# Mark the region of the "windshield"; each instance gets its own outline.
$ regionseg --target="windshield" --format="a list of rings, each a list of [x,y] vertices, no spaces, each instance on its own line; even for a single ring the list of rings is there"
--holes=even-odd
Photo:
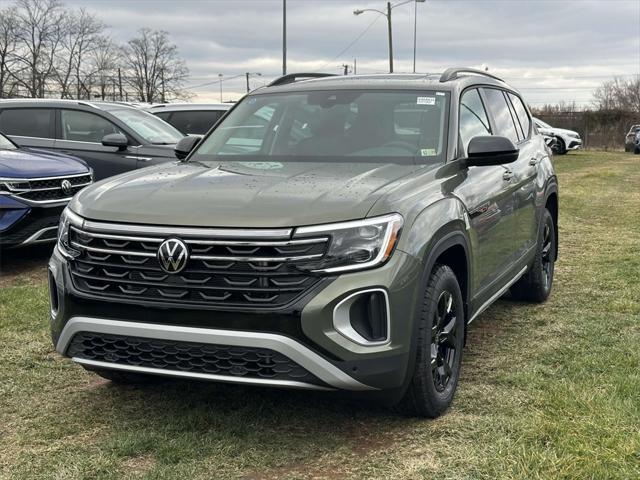
[[[17,148],[9,139],[4,136],[4,135],[0,134],[0,149],[5,150],[16,150]]]
[[[184,136],[178,130],[152,114],[139,110],[131,108],[109,110],[111,113],[130,128],[137,134],[144,139],[147,144],[168,145],[177,143]]]
[[[371,162],[391,161],[413,163],[442,162],[446,151],[445,126],[447,121],[449,94],[445,92],[421,91],[404,92],[371,90],[337,90],[255,95],[245,98],[202,143],[191,159],[196,160],[298,161]]]
[[[535,121],[538,127],[545,128],[553,128],[548,124],[544,122],[539,119],[536,118]]]

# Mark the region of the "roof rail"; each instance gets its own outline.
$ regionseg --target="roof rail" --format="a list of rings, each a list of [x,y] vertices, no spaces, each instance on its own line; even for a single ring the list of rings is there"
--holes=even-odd
[[[298,79],[309,78],[320,78],[327,77],[336,76],[336,74],[323,73],[315,73],[293,73],[284,75],[276,79],[267,85],[267,87],[271,87],[293,83]]]
[[[459,73],[470,73],[484,76],[492,78],[499,81],[504,82],[504,80],[494,75],[482,70],[470,68],[460,67],[452,67],[454,68],[449,68],[443,72],[440,78],[439,82],[442,83],[452,80],[457,79]]]

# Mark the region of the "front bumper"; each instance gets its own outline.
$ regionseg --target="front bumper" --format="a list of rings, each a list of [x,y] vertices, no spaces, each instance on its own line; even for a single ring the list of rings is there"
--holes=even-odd
[[[566,141],[567,149],[568,150],[574,150],[581,149],[583,145],[582,139],[578,138],[568,137]]]
[[[396,389],[403,385],[408,372],[417,290],[421,273],[420,261],[400,251],[396,251],[388,263],[378,269],[342,275],[324,282],[320,288],[285,310],[275,312],[200,310],[192,308],[174,308],[111,302],[88,297],[75,289],[69,274],[67,262],[56,248],[49,264],[51,299],[51,332],[57,351],[63,355],[72,356],[69,349],[75,335],[85,332],[159,341],[184,342],[186,346],[196,343],[212,348],[265,349],[284,356],[310,374],[311,381],[282,377],[283,368],[269,368],[268,374],[260,376],[252,374],[264,365],[241,358],[237,369],[197,369],[153,363],[140,361],[124,363],[116,357],[102,357],[98,360],[74,356],[73,360],[90,368],[104,368],[235,383],[316,389],[335,389],[357,391]],[[333,315],[337,305],[354,293],[372,289],[383,290],[388,297],[389,341],[365,345],[355,342],[336,328]]]
[[[64,206],[42,207],[29,207],[15,201],[10,205],[0,204],[0,220],[3,224],[0,233],[0,247],[11,247],[24,246],[55,241],[59,218]],[[6,203],[12,199],[5,198]]]

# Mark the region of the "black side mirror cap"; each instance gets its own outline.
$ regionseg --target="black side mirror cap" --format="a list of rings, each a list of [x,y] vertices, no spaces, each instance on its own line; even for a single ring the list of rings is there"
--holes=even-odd
[[[174,149],[175,156],[180,160],[182,160],[186,158],[200,142],[202,138],[199,136],[188,136],[181,139],[176,145]]]
[[[471,139],[467,149],[468,157],[465,162],[467,166],[482,166],[499,165],[511,163],[517,160],[519,155],[519,150],[510,139],[500,136],[490,135],[492,136],[477,136]]]
[[[112,147],[116,147],[120,150],[125,150],[128,146],[128,139],[124,134],[120,133],[112,133],[104,136],[101,142],[103,146]]]

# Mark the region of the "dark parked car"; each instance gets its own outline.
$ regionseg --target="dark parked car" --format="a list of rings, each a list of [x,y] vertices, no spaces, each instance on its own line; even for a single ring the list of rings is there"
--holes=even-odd
[[[83,159],[93,168],[96,179],[102,179],[116,174],[162,162],[174,160],[173,147],[184,135],[160,119],[138,108],[119,103],[78,101],[72,100],[1,100],[0,105],[0,129],[16,143],[24,147],[31,147],[69,154]]]
[[[636,135],[640,130],[640,125],[632,125],[629,131],[626,135],[625,140],[625,151],[629,152],[636,151]],[[639,151],[635,153],[640,153]]]
[[[14,247],[55,241],[57,228],[61,212],[73,196],[92,182],[92,174],[88,166],[81,160],[64,155],[33,149],[20,148],[0,133],[0,247]]]
[[[439,416],[449,405],[457,388],[467,325],[509,290],[518,300],[544,302],[551,292],[557,249],[558,190],[550,153],[519,93],[498,78],[478,70],[450,69],[440,75],[399,74],[363,76],[287,75],[247,95],[202,139],[186,136],[175,149],[185,161],[148,168],[88,188],[72,201],[62,218],[58,244],[49,263],[53,341],[59,353],[115,382],[137,382],[148,374],[268,386],[364,392],[414,415]]]
[[[147,108],[147,111],[159,117],[176,128],[185,135],[203,135],[207,133],[233,105],[228,103],[210,104],[173,103],[171,104],[163,104],[153,105]]]

